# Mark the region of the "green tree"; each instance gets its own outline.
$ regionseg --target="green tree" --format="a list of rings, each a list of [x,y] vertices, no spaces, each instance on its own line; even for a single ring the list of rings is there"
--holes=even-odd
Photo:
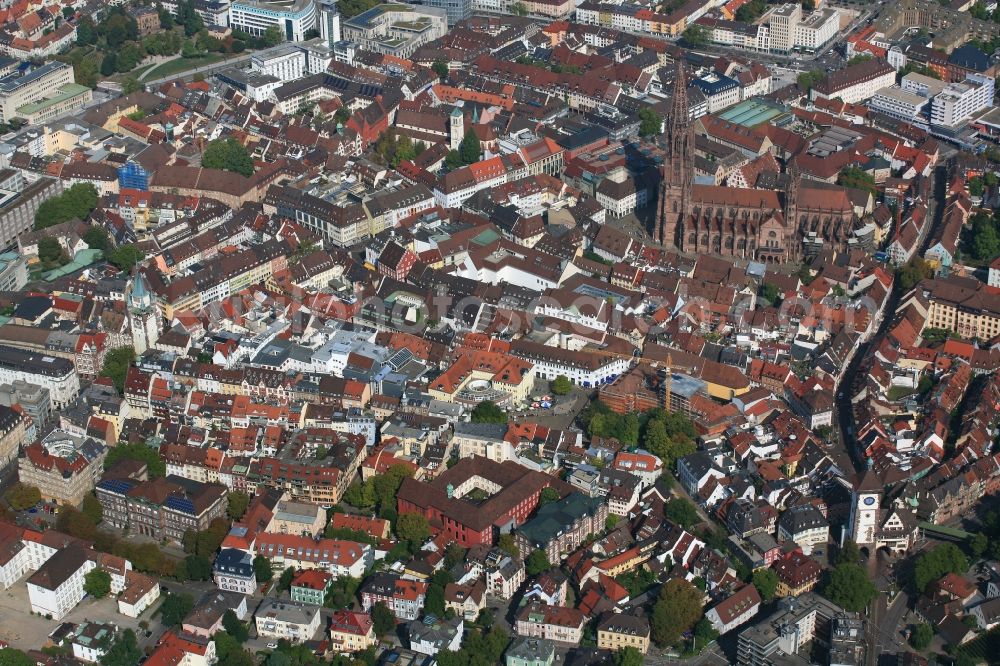
[[[179,626],[194,607],[194,598],[189,594],[184,593],[178,594],[168,593],[160,608],[160,612],[162,623],[168,627],[174,627]]]
[[[143,652],[139,647],[136,634],[132,629],[126,629],[112,642],[111,646],[104,655],[100,658],[99,663],[103,666],[133,666],[141,661],[143,656]]]
[[[673,498],[666,503],[664,510],[664,515],[670,520],[686,530],[700,522],[700,518],[694,505],[690,502],[682,498]]]
[[[457,169],[463,166],[464,164],[462,157],[458,150],[452,149],[446,154],[445,161],[446,167],[451,170]]]
[[[681,578],[673,578],[662,586],[650,618],[651,636],[658,646],[664,647],[676,645],[684,633],[691,630],[702,617],[703,593],[689,582]]]
[[[479,161],[482,151],[481,144],[479,139],[474,130],[470,128],[466,132],[459,146],[459,153],[464,164],[472,164]]]
[[[432,584],[428,586],[425,598],[424,612],[427,614],[432,614],[438,617],[444,617],[445,613],[445,604],[444,589],[440,585]]]
[[[978,532],[969,540],[969,549],[974,558],[979,559],[985,554],[989,546],[989,541],[986,535],[982,532]]]
[[[778,579],[776,573],[771,569],[768,568],[764,569],[758,569],[753,572],[752,578],[752,582],[765,604],[774,598],[778,583]]]
[[[430,528],[429,523],[426,517],[420,514],[414,513],[402,513],[398,518],[396,525],[396,531],[399,538],[417,544],[422,544],[430,535]]]
[[[609,532],[615,529],[619,521],[619,516],[615,514],[609,514],[605,521],[605,530]]]
[[[98,193],[92,184],[77,184],[72,186],[59,195],[46,200],[39,207],[35,215],[35,222],[34,229],[39,230],[75,219],[86,220],[98,203]]]
[[[102,521],[103,517],[103,509],[101,503],[94,495],[89,494],[84,497],[81,508],[84,515],[96,525]]]
[[[847,563],[854,564],[858,564],[861,560],[861,553],[857,543],[850,539],[847,539],[842,547],[838,549],[836,556],[833,562],[836,565]]]
[[[508,420],[507,414],[494,403],[490,401],[486,400],[478,403],[471,413],[470,418],[472,423],[481,423],[506,424]]]
[[[89,248],[105,251],[111,246],[110,237],[105,229],[96,225],[91,225],[84,234],[82,239],[86,242]]]
[[[851,612],[862,612],[878,593],[874,584],[868,577],[864,569],[859,564],[844,563],[836,566],[830,574],[823,591],[824,595],[836,604]]]
[[[195,581],[209,581],[212,577],[212,564],[206,556],[195,554],[191,554],[186,557],[184,561],[188,578]]]
[[[122,79],[122,90],[125,96],[138,91],[144,88],[136,76],[127,76]]]
[[[502,533],[498,540],[498,547],[513,558],[518,558],[520,555],[520,551],[512,534],[508,533]]]
[[[973,256],[979,261],[989,261],[1000,255],[1000,233],[992,215],[977,213],[972,220],[972,232],[971,247]]]
[[[165,462],[160,456],[158,450],[150,447],[143,443],[128,443],[120,442],[117,446],[109,448],[104,465],[105,469],[109,469],[120,460],[125,459],[133,460],[145,463],[147,467],[147,471],[150,478],[159,478],[165,476],[166,472]]]
[[[372,614],[373,626],[376,636],[381,637],[391,633],[395,630],[396,620],[392,611],[388,608],[384,602],[377,602],[372,609]]]
[[[924,592],[930,583],[936,581],[948,573],[963,574],[967,571],[969,565],[966,556],[955,544],[945,543],[921,554],[914,563],[913,574],[913,582],[918,591]]]
[[[261,583],[269,583],[273,578],[273,570],[270,560],[264,556],[258,555],[253,559],[253,567],[257,581]]]
[[[910,635],[909,641],[913,648],[919,651],[923,651],[929,647],[934,637],[934,633],[933,628],[928,624],[922,623],[915,626]]]
[[[96,27],[91,16],[86,14],[80,18],[77,27],[77,45],[82,46],[86,46],[93,45],[97,40],[97,34]]]
[[[684,42],[689,46],[693,48],[698,48],[707,44],[709,35],[703,26],[693,22],[684,32],[682,36]]]
[[[145,51],[139,43],[134,41],[129,41],[122,45],[118,53],[118,58],[117,67],[119,72],[126,73],[134,69],[145,57]]]
[[[393,508],[397,505],[395,498],[403,479],[413,476],[414,470],[406,465],[400,464],[391,465],[384,474],[376,476],[372,480],[374,491],[380,510],[384,510],[387,508]]]
[[[638,114],[640,121],[639,134],[644,137],[651,137],[660,135],[662,132],[662,127],[663,119],[650,107],[644,107],[639,110]]]
[[[234,172],[248,177],[252,175],[254,170],[253,160],[248,150],[236,139],[231,137],[223,139],[218,139],[209,143],[202,157],[202,165],[207,168],[218,169]]]
[[[5,499],[12,508],[17,511],[21,511],[29,509],[37,504],[42,500],[39,488],[18,482],[10,487],[4,495]]]
[[[107,255],[108,261],[124,272],[131,273],[134,267],[143,261],[145,257],[145,253],[133,244],[123,244],[115,249]]]
[[[808,93],[813,87],[826,78],[826,76],[824,72],[820,70],[814,70],[806,72],[800,73],[797,78],[797,83],[799,87],[803,92]]]
[[[613,653],[613,666],[642,666],[643,662],[643,655],[636,647],[628,646]]]
[[[8,647],[0,649],[0,666],[36,666],[36,661],[27,656],[27,654],[20,650]]]
[[[560,500],[560,493],[554,487],[545,487],[541,492],[539,498],[539,506],[543,506],[546,504]]]
[[[99,66],[97,57],[86,57],[79,60],[73,64],[73,70],[76,83],[93,89],[96,88],[99,80]]]
[[[110,574],[102,569],[96,568],[91,570],[85,575],[83,588],[86,593],[96,598],[102,598],[108,595],[111,590],[111,578]]]
[[[159,17],[161,30],[172,30],[174,26],[174,19],[172,14],[168,11],[159,3],[157,3],[156,7]]]
[[[769,282],[764,282],[761,287],[759,293],[761,299],[771,306],[778,307],[782,301],[782,296],[777,286]]]
[[[845,168],[838,174],[837,183],[845,187],[849,187],[862,190],[869,192],[873,195],[877,193],[877,188],[874,176],[856,166],[850,166]]]
[[[564,375],[558,375],[550,384],[550,390],[555,395],[561,396],[566,395],[572,391],[572,382]]]
[[[278,591],[289,591],[296,572],[295,568],[290,566],[283,571],[279,579],[278,586]]]
[[[69,263],[70,259],[67,253],[57,239],[52,237],[42,237],[38,243],[38,258],[44,268],[47,269],[55,268]]]
[[[443,59],[438,59],[433,62],[432,67],[433,70],[438,76],[441,81],[447,80],[449,73],[448,65]]]
[[[124,390],[125,381],[128,370],[135,358],[135,350],[130,346],[112,349],[106,354],[102,368],[100,372],[100,376],[110,378],[118,391],[123,394]]]
[[[530,576],[534,576],[550,569],[552,566],[545,551],[537,549],[529,554],[525,561],[526,573]]]
[[[106,54],[102,60],[100,71],[103,76],[111,76],[117,72],[118,72],[118,59],[115,52]]]
[[[245,643],[249,637],[249,632],[245,623],[239,619],[232,609],[228,609],[224,614],[222,620],[222,624],[225,632],[231,636],[240,644]]]
[[[911,289],[922,280],[933,277],[934,269],[927,261],[915,256],[897,270],[896,277],[902,289],[906,291]]]
[[[240,520],[245,514],[248,508],[251,499],[247,493],[238,490],[228,492],[227,497],[227,514],[230,519],[236,521]]]
[[[262,42],[265,47],[273,47],[285,41],[285,36],[279,27],[275,25],[271,25],[264,33],[261,38]]]
[[[362,509],[368,509],[374,507],[377,501],[374,489],[374,485],[371,481],[363,482],[358,479],[348,487],[343,496],[343,501],[351,506]]]

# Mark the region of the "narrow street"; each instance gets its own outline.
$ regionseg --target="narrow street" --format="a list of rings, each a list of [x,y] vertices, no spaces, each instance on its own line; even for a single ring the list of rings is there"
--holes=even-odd
[[[895,318],[896,309],[903,294],[901,289],[895,285],[887,300],[881,322],[875,334],[857,349],[844,375],[845,383],[837,387],[835,400],[837,424],[842,443],[858,471],[863,470],[866,464],[863,454],[857,449],[854,437],[855,429],[852,398],[864,388],[865,380],[872,362],[870,352],[878,347]],[[897,633],[899,624],[905,616],[908,600],[905,593],[899,593],[890,605],[886,590],[888,583],[879,570],[879,554],[873,553],[869,560],[869,574],[871,579],[876,581],[880,593],[870,606],[866,628],[867,633],[866,665],[871,666],[877,664],[878,656],[884,652],[897,651],[902,645]],[[919,244],[914,256],[922,256],[942,219],[947,179],[946,166],[942,165],[935,168],[932,177],[932,198],[929,204],[932,223]]]
[[[865,468],[866,461],[855,446],[853,408],[852,398],[864,387],[867,374],[871,364],[870,351],[877,348],[892,322],[902,294],[900,288],[895,285],[887,300],[882,320],[875,334],[858,348],[844,374],[844,383],[838,386],[835,399],[837,426],[839,430],[842,443],[859,471]],[[932,223],[913,256],[922,256],[943,217],[945,193],[947,182],[946,165],[938,165],[932,175],[932,187],[933,195],[929,205],[931,211]]]

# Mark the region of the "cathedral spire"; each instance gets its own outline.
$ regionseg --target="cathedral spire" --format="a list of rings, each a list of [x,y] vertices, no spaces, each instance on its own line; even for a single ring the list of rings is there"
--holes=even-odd
[[[669,122],[672,134],[685,128],[689,121],[689,106],[687,94],[687,82],[685,65],[683,59],[676,60],[676,71],[672,102],[671,115]]]

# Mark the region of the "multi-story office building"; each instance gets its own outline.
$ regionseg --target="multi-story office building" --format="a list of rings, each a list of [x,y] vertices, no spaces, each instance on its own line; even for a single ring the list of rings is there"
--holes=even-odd
[[[253,36],[261,36],[271,27],[278,27],[286,41],[293,42],[305,41],[307,32],[317,27],[315,0],[238,0],[229,5],[229,26],[235,30],[241,30]]]
[[[100,478],[107,449],[105,445],[88,437],[79,437],[58,429],[52,432],[41,441],[25,448],[23,455],[18,461],[19,478],[22,483],[38,488],[43,499],[76,507],[82,503],[84,497],[92,491]]]
[[[472,12],[472,0],[425,0],[424,5],[442,9],[446,11],[448,25],[452,26],[459,22],[468,18]]]
[[[78,396],[80,387],[79,378],[73,363],[67,359],[25,351],[13,347],[0,345],[0,383],[9,384],[19,380],[41,386],[48,390],[52,406],[56,409],[61,409],[69,405]]]
[[[268,598],[261,605],[255,613],[255,619],[258,635],[263,638],[285,639],[292,643],[300,643],[312,639],[319,627],[320,618],[319,607],[290,601]]]
[[[333,59],[333,49],[320,37],[301,43],[286,43],[252,54],[250,67],[252,72],[273,77],[283,82],[289,82],[309,75],[320,74],[326,71]]]
[[[951,127],[964,121],[980,110],[993,106],[995,79],[977,74],[969,74],[963,83],[950,83],[938,94],[933,99],[931,105],[931,124],[940,127]]]
[[[54,61],[40,66],[26,68],[0,78],[0,121],[7,122],[16,117],[22,117],[34,123],[43,122],[71,109],[81,107],[92,99],[91,89],[76,85],[72,66],[66,63]]]
[[[202,483],[174,476],[146,481],[132,479],[106,478],[97,483],[96,494],[104,512],[103,520],[111,526],[158,539],[168,539],[180,542],[186,530],[203,531],[216,518],[222,517],[227,507],[227,492],[225,487],[215,483]]]
[[[317,20],[321,38],[325,41],[328,46],[332,48],[341,41],[341,20],[339,12],[337,9],[335,0],[319,0],[317,7],[318,14]]]
[[[223,591],[236,592],[247,595],[253,595],[256,591],[257,583],[252,554],[241,550],[230,548],[226,548],[221,550],[216,559],[213,570],[214,578],[217,587]]]
[[[5,471],[16,459],[21,446],[31,441],[27,436],[29,431],[27,427],[28,421],[24,414],[9,407],[0,405],[0,472]]]
[[[894,118],[908,122],[912,122],[920,118],[930,100],[925,97],[894,85],[879,90],[868,103],[868,108]]]
[[[83,587],[85,574],[98,566],[79,545],[72,545],[55,552],[27,581],[27,586],[31,612],[57,620],[61,619],[80,602],[85,595]]]
[[[380,53],[407,58],[420,46],[443,36],[447,32],[448,20],[446,11],[437,7],[408,5],[400,3],[393,4],[381,4],[341,23],[343,39],[358,43],[364,49]]]
[[[838,34],[840,14],[836,9],[828,8],[812,12],[809,16],[802,17],[795,27],[794,47],[803,51],[812,52],[819,50]]]
[[[801,5],[797,3],[788,3],[775,8],[769,15],[769,26],[770,46],[773,51],[782,52],[791,51],[795,45],[796,30],[801,18]]]
[[[831,73],[811,89],[811,99],[832,99],[839,98],[846,103],[853,104],[871,98],[880,90],[894,84],[896,75],[895,69],[885,60],[873,59],[851,65]]]
[[[32,182],[27,182],[20,170],[4,169],[0,171],[0,247],[6,247],[14,242],[20,234],[31,229],[39,206],[44,201],[60,194],[63,189],[62,181],[54,178],[42,177]],[[12,283],[6,269],[0,272],[0,289],[9,290],[17,290],[25,285],[28,277],[26,267],[14,276],[16,278]]]
[[[831,602],[813,593],[807,593],[800,596],[783,600],[778,609],[767,618],[744,630],[739,634],[738,643],[737,663],[741,666],[767,666],[783,655],[794,656],[808,643],[815,641],[821,645],[829,645],[831,621],[843,613],[842,609]]]

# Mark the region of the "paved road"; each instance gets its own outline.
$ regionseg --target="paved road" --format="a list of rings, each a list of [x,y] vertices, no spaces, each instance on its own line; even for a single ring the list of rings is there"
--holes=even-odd
[[[170,81],[182,78],[186,79],[200,73],[208,73],[231,67],[238,66],[249,61],[252,56],[251,52],[243,55],[242,55],[177,73],[155,79],[148,79],[147,77],[158,69],[159,65],[144,72],[142,84],[149,86],[155,86]]]
[[[860,452],[856,449],[853,435],[855,431],[852,397],[864,388],[867,374],[873,360],[869,353],[877,348],[892,322],[901,296],[900,290],[895,287],[887,300],[881,324],[875,334],[866,342],[862,344],[852,358],[844,375],[845,383],[837,387],[836,406],[837,425],[840,430],[841,439],[858,470],[864,469],[865,463]],[[922,256],[943,216],[945,188],[947,183],[946,166],[941,165],[933,173],[931,207],[932,223],[914,256]]]

